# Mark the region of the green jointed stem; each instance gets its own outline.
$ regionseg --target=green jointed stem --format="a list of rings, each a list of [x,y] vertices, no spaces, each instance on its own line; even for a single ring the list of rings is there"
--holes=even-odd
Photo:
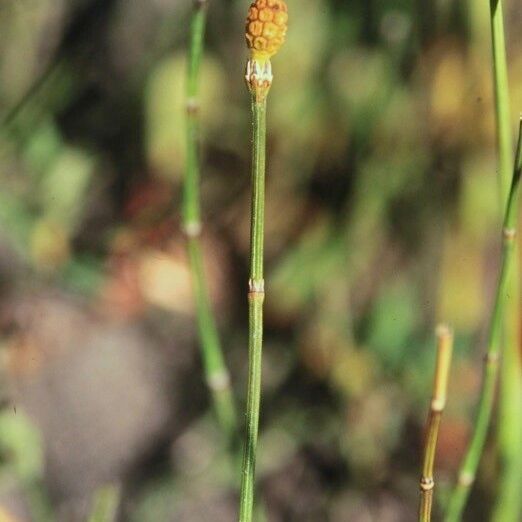
[[[266,99],[258,103],[254,98],[252,104],[253,128],[252,175],[251,225],[251,238],[250,279],[255,284],[263,284],[263,260],[264,238],[264,210],[265,188],[265,160],[266,138]]]
[[[199,84],[201,63],[203,51],[204,36],[206,23],[206,1],[195,0],[193,13],[190,26],[190,42],[188,60],[186,95],[186,170],[183,191],[183,221],[185,229],[197,234],[201,227],[201,217],[199,192],[200,174],[198,150],[199,132]]]
[[[503,230],[502,260],[494,307],[490,327],[481,395],[478,407],[478,411],[471,440],[459,472],[458,482],[451,496],[446,515],[445,522],[460,522],[476,473],[483,451],[493,408],[494,399],[501,348],[504,312],[509,297],[508,293],[511,273],[514,263],[515,244],[518,215],[519,183],[522,170],[522,122],[521,120],[515,164],[505,215]]]
[[[522,496],[520,492],[522,485],[522,418],[519,410],[522,399],[522,367],[518,349],[520,345],[520,315],[519,264],[516,244],[514,255],[515,259],[510,281],[508,285],[511,300],[505,314],[504,349],[500,373],[499,421],[498,440],[501,464],[498,493],[492,520],[496,522],[517,522],[520,518]],[[500,180],[502,206],[506,205],[512,168],[512,133],[508,81],[508,76],[502,0],[490,0],[495,102],[499,176]]]
[[[227,438],[229,444],[234,445],[236,434],[236,415],[234,401],[231,390],[229,374],[225,365],[217,331],[208,296],[206,285],[200,244],[198,238],[188,238],[188,246],[193,288],[197,311],[197,319],[204,370],[208,386],[212,394],[212,398],[216,415],[221,428]]]
[[[187,237],[187,243],[195,302],[201,353],[207,384],[210,390],[217,418],[229,444],[234,444],[237,425],[235,407],[231,390],[229,374],[226,367],[209,298],[202,259],[201,247],[199,238],[201,230],[201,217],[199,187],[200,181],[200,173],[198,149],[199,131],[199,103],[198,99],[200,70],[206,21],[206,0],[195,0],[190,32],[190,43],[187,74],[186,127],[186,144],[187,160],[183,191],[182,217],[184,230]]]
[[[498,157],[502,208],[505,208],[508,198],[511,180],[513,147],[513,140],[511,126],[511,119],[506,51],[503,15],[502,0],[490,0],[491,14],[491,26],[493,61],[494,93],[495,99]]]
[[[264,285],[263,272],[264,212],[265,176],[266,106],[266,99],[257,102],[254,93],[252,99],[253,131],[252,186],[251,217],[251,242],[250,275],[248,299],[249,307],[249,361],[246,424],[246,435],[243,458],[241,482],[240,509],[239,522],[251,522],[253,514],[255,481],[256,452],[257,444],[261,390],[262,357],[263,317]]]

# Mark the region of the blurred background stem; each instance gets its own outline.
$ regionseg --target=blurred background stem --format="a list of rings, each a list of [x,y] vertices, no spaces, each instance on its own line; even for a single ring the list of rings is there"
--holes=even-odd
[[[234,445],[236,434],[236,415],[234,401],[231,389],[229,373],[225,363],[214,316],[212,310],[204,271],[202,249],[200,239],[202,227],[201,223],[199,146],[199,84],[206,20],[207,0],[195,0],[190,28],[190,42],[188,58],[186,99],[186,141],[187,159],[183,195],[183,228],[187,238],[187,244],[195,303],[202,360],[207,384],[211,393],[217,418],[230,446]]]
[[[263,268],[265,172],[266,112],[266,97],[259,101],[253,92],[252,98],[253,136],[252,178],[250,266],[250,275],[248,299],[249,307],[249,361],[246,424],[246,433],[244,447],[240,505],[240,522],[251,522],[253,514],[255,479],[256,453],[258,431],[261,390],[262,358],[263,314],[264,291]]]
[[[519,130],[519,135],[514,172],[506,210],[503,228],[502,259],[493,312],[491,322],[484,368],[484,374],[478,410],[470,443],[459,472],[458,481],[450,499],[446,516],[446,522],[457,522],[461,520],[470,492],[475,480],[477,470],[483,451],[493,409],[499,362],[501,354],[502,336],[506,308],[512,297],[509,293],[516,250],[516,235],[518,216],[519,183],[522,167],[522,121]]]
[[[88,520],[90,522],[115,522],[120,495],[119,491],[119,487],[115,485],[107,485],[96,490],[93,496],[93,508]]]

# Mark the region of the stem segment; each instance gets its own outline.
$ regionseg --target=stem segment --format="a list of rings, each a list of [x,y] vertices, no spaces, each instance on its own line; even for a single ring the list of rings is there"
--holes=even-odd
[[[216,416],[229,445],[234,449],[236,441],[236,412],[230,382],[229,372],[226,367],[217,331],[208,296],[203,267],[201,248],[198,238],[188,237],[188,249],[190,261],[193,288],[197,311],[197,321],[204,369],[207,385],[211,393]]]
[[[266,98],[260,100],[252,92],[253,137],[252,184],[251,217],[251,241],[250,274],[248,298],[249,308],[249,362],[246,425],[246,437],[243,457],[239,522],[252,522],[254,500],[256,455],[258,431],[261,391],[262,357],[263,317],[264,285],[263,272],[264,216],[265,182],[266,112]]]
[[[230,384],[230,378],[225,363],[210,302],[204,271],[200,238],[201,231],[200,186],[200,171],[198,150],[199,132],[199,103],[198,99],[200,70],[206,21],[207,0],[195,0],[190,32],[190,42],[187,75],[186,124],[186,142],[187,160],[183,191],[182,215],[184,232],[187,237],[187,244],[196,310],[202,360],[207,384],[210,390],[217,418],[222,430],[231,446],[235,443],[237,423],[235,407]]]
[[[501,352],[502,331],[505,307],[511,297],[509,290],[510,278],[515,260],[514,256],[518,213],[519,183],[522,170],[522,121],[521,119],[514,171],[506,209],[503,229],[502,260],[493,313],[491,321],[485,364],[483,382],[476,420],[470,444],[460,469],[458,482],[451,496],[446,517],[446,522],[460,522],[472,486],[484,447],[493,408],[495,389]]]
[[[519,351],[520,341],[520,313],[519,266],[518,255],[515,250],[514,268],[508,286],[512,296],[505,318],[505,349],[501,365],[499,407],[499,423],[498,438],[501,467],[497,500],[491,520],[501,522],[515,522],[519,520],[521,508],[522,466],[522,420],[519,410],[522,397],[522,368]],[[491,13],[491,26],[497,138],[498,162],[502,207],[507,203],[510,176],[512,169],[512,127],[511,129],[508,77],[502,0],[490,0]]]
[[[504,209],[508,199],[511,181],[510,178],[512,171],[513,137],[512,137],[507,64],[503,13],[502,0],[490,0],[491,18],[492,51],[493,55],[493,72],[496,118],[497,141],[498,153],[501,203]]]
[[[422,472],[420,483],[420,491],[419,522],[430,522],[435,484],[434,479],[434,465],[439,429],[441,418],[446,402],[447,390],[453,345],[453,336],[448,327],[442,325],[437,328],[437,357],[431,405],[427,423]]]
[[[183,225],[188,236],[198,236],[201,229],[201,217],[199,187],[200,181],[200,174],[198,150],[199,132],[199,88],[200,72],[203,49],[206,20],[206,13],[207,1],[195,0],[190,27],[190,43],[188,55],[187,81],[186,92],[186,171],[184,180],[182,209],[183,215]]]

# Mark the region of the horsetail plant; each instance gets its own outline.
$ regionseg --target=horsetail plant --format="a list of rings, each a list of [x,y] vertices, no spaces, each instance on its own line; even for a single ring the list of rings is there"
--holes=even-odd
[[[522,117],[519,126],[519,135],[513,175],[504,218],[502,237],[502,259],[493,312],[491,321],[484,367],[484,373],[477,415],[471,440],[459,472],[458,481],[452,493],[445,518],[446,522],[457,522],[461,520],[483,451],[493,409],[502,340],[504,313],[509,297],[508,291],[515,262],[516,244],[516,234],[518,218],[519,183],[522,172]]]
[[[190,27],[190,43],[188,57],[186,96],[186,169],[184,181],[182,211],[183,231],[186,237],[195,303],[201,354],[207,385],[211,393],[214,407],[219,424],[231,447],[235,444],[237,429],[236,411],[230,384],[229,373],[225,363],[214,317],[212,311],[204,272],[202,251],[200,241],[202,227],[201,222],[200,193],[200,169],[198,153],[199,129],[199,84],[207,11],[207,0],[195,0]]]
[[[520,289],[518,252],[514,253],[514,267],[508,287],[512,297],[505,315],[505,347],[500,370],[498,441],[500,464],[500,470],[498,494],[492,520],[500,522],[519,521],[522,504],[520,492],[522,485],[522,418],[519,410],[522,397],[522,363],[518,349],[520,345]],[[508,74],[502,0],[490,0],[490,11],[496,122],[496,126],[501,203],[503,208],[507,202],[512,164],[513,139],[509,95]]]
[[[420,484],[419,522],[430,522],[435,484],[434,477],[434,464],[439,430],[442,414],[446,404],[447,388],[453,348],[453,335],[450,329],[445,325],[441,325],[436,329],[437,345],[437,354],[430,411],[428,417],[425,438],[422,472]]]
[[[273,79],[270,58],[279,50],[285,39],[288,17],[286,3],[282,0],[256,0],[250,7],[246,22],[246,40],[250,53],[246,68],[245,80],[251,96],[252,119],[252,171],[250,253],[250,276],[248,288],[249,318],[249,341],[248,345],[249,357],[248,383],[246,413],[246,431],[242,467],[239,518],[240,522],[251,522],[253,517],[256,455],[259,419],[261,388],[264,289],[263,262],[264,230],[265,169],[266,129],[266,110],[267,98]]]
[[[503,14],[502,0],[490,0],[490,11],[493,68],[493,76],[495,103],[497,140],[501,202],[503,207],[507,204],[511,182],[510,177],[512,172],[513,136],[512,137],[507,64],[506,49]]]
[[[505,346],[500,375],[500,409],[498,434],[501,463],[499,494],[493,516],[493,520],[514,522],[518,519],[521,505],[519,491],[522,481],[522,421],[519,414],[518,407],[522,394],[521,369],[518,348],[520,340],[519,328],[520,324],[519,313],[519,264],[516,244],[510,280],[506,284],[506,289],[511,297],[504,315],[504,342]],[[501,206],[504,212],[508,201],[510,186],[510,177],[513,170],[512,157],[513,144],[509,95],[507,62],[502,0],[490,0],[490,14],[494,89],[499,182]],[[461,511],[465,508],[463,504]]]

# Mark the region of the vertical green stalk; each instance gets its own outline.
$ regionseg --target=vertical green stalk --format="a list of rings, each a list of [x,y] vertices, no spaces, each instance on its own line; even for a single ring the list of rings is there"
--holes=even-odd
[[[427,423],[422,471],[420,486],[419,522],[430,522],[435,484],[434,477],[434,466],[438,436],[442,414],[446,404],[447,388],[453,348],[453,334],[446,325],[440,325],[437,329],[437,356],[430,410]]]
[[[198,238],[188,237],[188,248],[194,294],[197,312],[197,320],[203,364],[207,385],[212,395],[213,404],[218,421],[230,447],[234,448],[236,440],[236,414],[234,400],[230,384],[229,374],[225,364],[214,318],[212,313],[206,286],[201,249]]]
[[[505,349],[501,364],[498,438],[501,468],[497,500],[492,519],[499,522],[518,522],[522,506],[520,491],[522,487],[522,417],[519,410],[522,399],[522,367],[518,350],[520,345],[520,314],[519,265],[516,245],[514,268],[508,287],[512,298],[506,311],[505,328]],[[499,177],[501,190],[502,206],[506,204],[508,195],[510,174],[512,170],[512,133],[511,129],[508,76],[502,0],[490,0],[490,12],[493,58],[493,64]]]
[[[512,297],[509,292],[511,280],[511,273],[515,265],[516,241],[516,233],[518,216],[519,183],[522,170],[522,120],[521,122],[514,170],[506,208],[503,228],[502,259],[488,341],[482,387],[477,415],[471,440],[459,472],[458,482],[451,496],[446,515],[445,522],[457,522],[461,520],[471,488],[474,482],[477,470],[484,447],[492,413],[499,362],[501,351],[502,333],[504,321],[504,310]]]
[[[200,184],[200,172],[198,148],[199,136],[199,82],[206,20],[207,0],[195,0],[190,27],[190,43],[188,59],[186,102],[186,169],[184,182],[182,211],[183,229],[187,238],[187,245],[195,302],[201,353],[206,380],[211,393],[217,419],[230,445],[234,445],[236,432],[236,412],[230,384],[230,379],[220,344],[215,321],[212,311],[205,277],[200,240],[201,231]]]
[[[266,118],[266,96],[259,100],[253,92],[252,99],[253,133],[252,185],[251,208],[250,274],[248,298],[249,310],[249,364],[246,421],[246,436],[244,448],[241,483],[240,506],[239,522],[251,522],[253,514],[255,481],[256,452],[258,433],[261,389],[264,290],[263,267],[264,220],[265,178]]]
[[[513,140],[511,126],[511,120],[506,51],[504,27],[502,0],[490,0],[493,70],[494,91],[495,101],[498,156],[501,200],[503,209],[507,203],[510,187],[512,168]]]
[[[201,217],[199,188],[200,182],[200,174],[198,149],[199,133],[199,87],[201,63],[203,52],[204,38],[206,22],[207,4],[206,0],[194,0],[193,12],[190,27],[190,44],[188,54],[186,97],[186,151],[187,155],[182,208],[183,216],[183,224],[188,237],[198,236],[201,229]]]

